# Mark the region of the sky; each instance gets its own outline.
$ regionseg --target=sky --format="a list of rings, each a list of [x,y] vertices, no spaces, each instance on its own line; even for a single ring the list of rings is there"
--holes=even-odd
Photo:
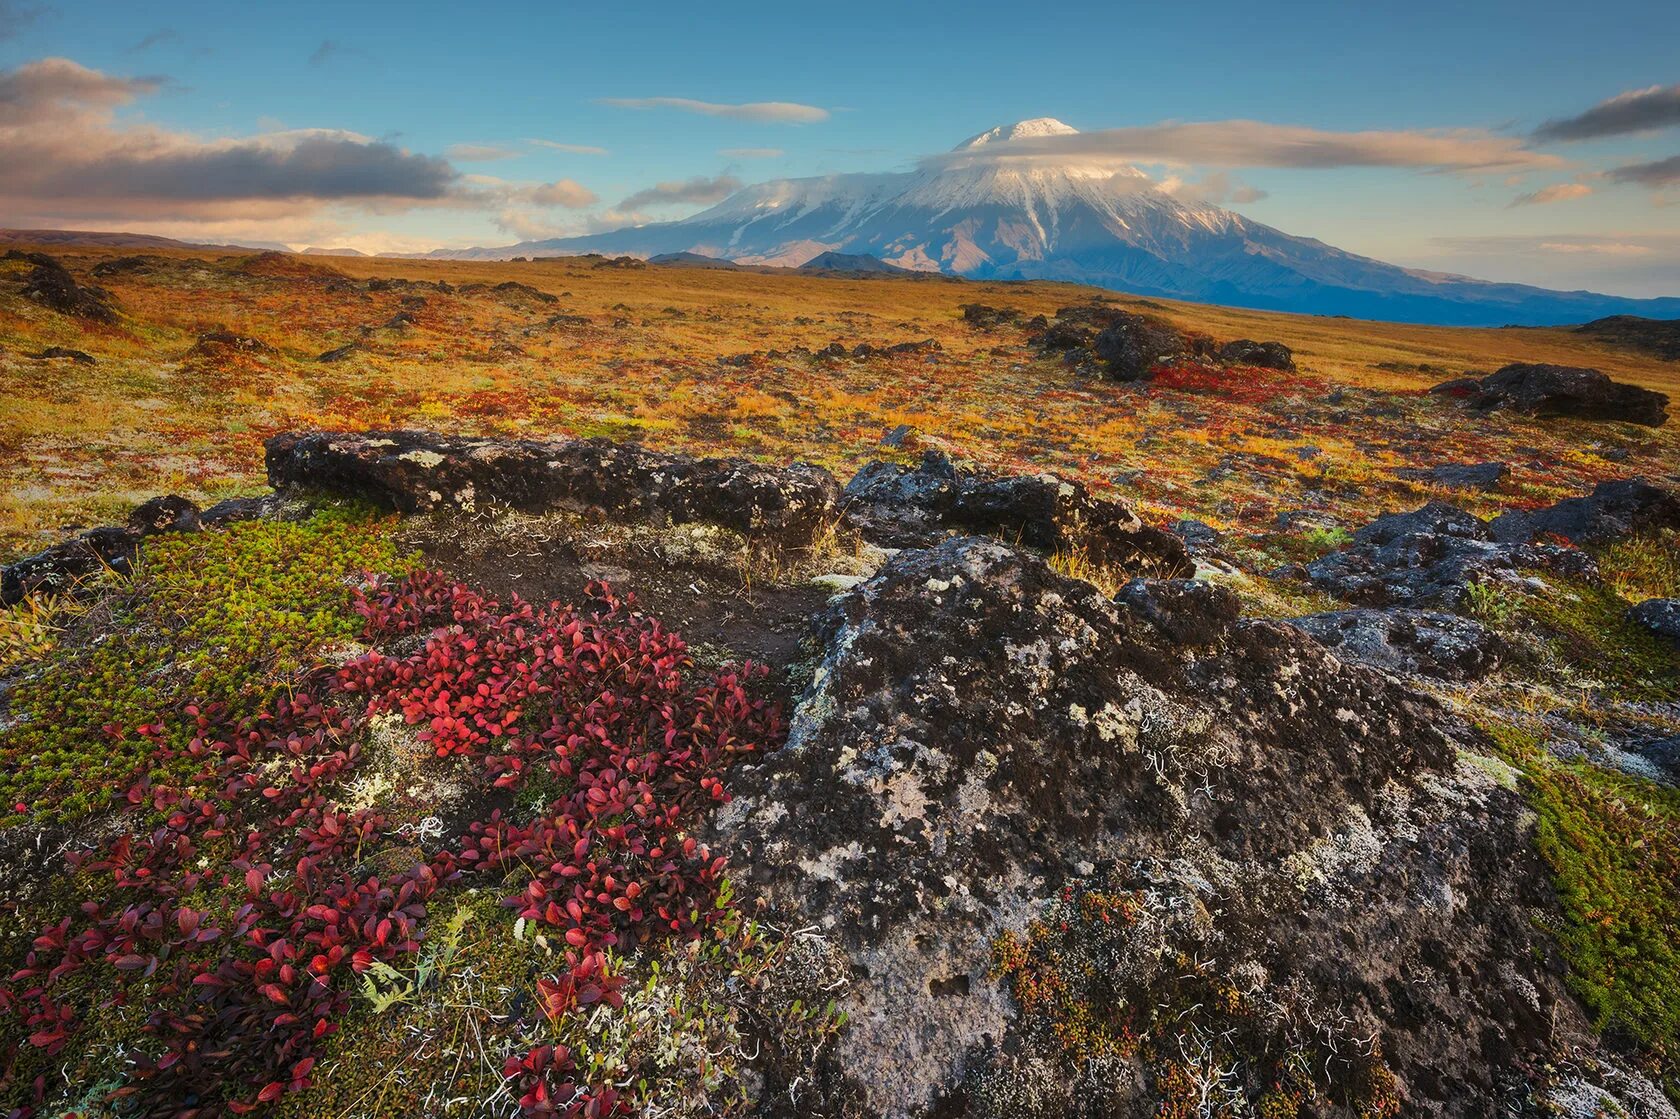
[[[507,243],[687,216],[747,182],[836,172],[910,170],[984,128],[1049,115],[1082,130],[1076,148],[1046,148],[1045,159],[1091,153],[1132,163],[1172,189],[1220,202],[1254,220],[1393,263],[1504,280],[1639,296],[1680,295],[1680,58],[1672,0],[1372,5],[1338,3],[889,3],[803,4],[679,3],[229,3],[0,0],[0,226],[135,230],[204,241],[265,241],[392,252]]]

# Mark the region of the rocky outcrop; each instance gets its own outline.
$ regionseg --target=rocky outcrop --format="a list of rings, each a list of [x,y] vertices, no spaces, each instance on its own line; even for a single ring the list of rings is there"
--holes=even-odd
[[[1219,351],[1219,359],[1228,364],[1249,366],[1284,371],[1294,371],[1296,367],[1290,348],[1276,341],[1261,342],[1245,339],[1240,339],[1225,344]]]
[[[1403,479],[1428,483],[1456,490],[1488,491],[1494,489],[1510,475],[1510,466],[1501,462],[1480,463],[1445,463],[1430,467],[1402,467],[1394,471],[1396,476]]]
[[[1503,640],[1473,619],[1443,612],[1405,608],[1383,610],[1364,608],[1323,613],[1291,619],[1290,624],[1307,633],[1345,660],[1402,675],[1416,675],[1452,681],[1466,681],[1480,678],[1498,667],[1504,652]]]
[[[1668,396],[1659,392],[1615,381],[1596,369],[1545,364],[1513,363],[1484,378],[1459,378],[1436,386],[1430,391],[1463,399],[1470,406],[1481,411],[1506,410],[1541,417],[1560,417],[1601,421],[1617,421],[1660,427],[1667,419]]]
[[[275,490],[312,489],[364,497],[406,513],[500,505],[526,511],[570,509],[671,523],[706,522],[753,536],[793,543],[808,542],[826,524],[840,489],[826,469],[802,463],[776,469],[741,459],[702,459],[603,440],[547,441],[455,437],[417,430],[359,433],[288,433],[273,437],[266,444],[268,476]]]
[[[895,547],[926,547],[951,532],[989,534],[1048,552],[1081,550],[1094,561],[1132,571],[1162,575],[1184,575],[1194,568],[1182,539],[1146,524],[1124,503],[1092,497],[1083,485],[1048,475],[999,477],[958,469],[939,451],[929,451],[915,469],[879,461],[860,470],[843,491],[842,512],[845,523],[874,543]]]
[[[1445,502],[1434,502],[1411,512],[1385,515],[1356,531],[1349,545],[1305,565],[1305,576],[1315,587],[1351,603],[1376,606],[1405,605],[1456,605],[1472,583],[1544,589],[1542,572],[1576,578],[1591,578],[1597,571],[1591,556],[1569,548],[1496,539],[1488,522]]]
[[[33,594],[57,594],[73,589],[77,584],[107,569],[126,575],[143,538],[161,533],[197,531],[200,527],[199,507],[184,498],[172,495],[151,499],[137,508],[124,525],[102,526],[82,533],[74,538],[0,568],[0,605],[10,606]]]
[[[741,771],[711,836],[764,904],[843,954],[854,980],[839,998],[849,1020],[836,1057],[861,1116],[1147,1114],[1158,1095],[1144,1051],[1111,1051],[1096,1081],[1042,1020],[1027,1020],[992,972],[997,937],[1079,917],[1078,891],[1098,888],[1117,916],[1100,934],[1069,946],[1067,983],[1101,985],[1099,1016],[1121,1008],[1151,1036],[1254,1041],[1223,1076],[1252,1100],[1266,1090],[1262,1046],[1293,1047],[1329,1077],[1374,1077],[1378,1051],[1411,1115],[1490,1114],[1508,1070],[1588,1032],[1533,915],[1550,904],[1550,884],[1528,844],[1521,796],[1456,754],[1470,734],[1398,681],[1345,663],[1295,627],[1241,618],[1229,592],[1196,582],[1135,582],[1116,600],[1054,572],[1037,556],[989,539],[959,538],[902,554],[832,605],[819,624],[820,662],[794,713],[788,746]],[[1226,1016],[1180,985],[1213,976],[1244,1008]],[[803,1099],[804,1114],[838,1114],[821,1099]]]
[[[1489,528],[1496,540],[1527,541],[1556,537],[1578,544],[1604,544],[1633,534],[1680,528],[1680,487],[1638,477],[1630,479],[1601,482],[1587,496],[1565,499],[1536,511],[1511,511],[1496,517]]]
[[[25,261],[34,266],[24,281],[22,292],[24,297],[60,313],[103,323],[114,323],[118,317],[114,297],[105,289],[92,285],[79,284],[71,273],[56,259],[46,254],[11,250],[5,254],[5,259]]]
[[[1143,316],[1121,312],[1115,315],[1113,321],[1092,339],[1090,349],[1097,359],[1104,363],[1110,376],[1119,381],[1135,381],[1145,379],[1156,364],[1178,358],[1189,351],[1189,344],[1183,332],[1162,321]]]

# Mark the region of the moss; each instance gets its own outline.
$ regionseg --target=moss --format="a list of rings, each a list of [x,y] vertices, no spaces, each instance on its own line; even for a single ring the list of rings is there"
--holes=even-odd
[[[1594,680],[1617,689],[1627,699],[1667,700],[1680,696],[1680,661],[1672,647],[1627,617],[1629,604],[1611,587],[1562,582],[1543,595],[1523,596],[1513,609],[1517,618],[1538,628],[1554,660],[1570,672],[1588,674]]]
[[[1580,762],[1562,762],[1543,751],[1538,734],[1506,724],[1486,725],[1502,757],[1523,771],[1525,792],[1536,814],[1536,842],[1555,879],[1563,919],[1554,930],[1568,964],[1570,985],[1595,1017],[1599,1028],[1632,1040],[1650,1055],[1668,1092],[1680,1092],[1680,791]]]
[[[1680,529],[1627,537],[1597,551],[1596,556],[1602,576],[1608,586],[1624,599],[1634,603],[1649,598],[1680,597]]]
[[[359,631],[360,621],[349,612],[346,581],[365,571],[393,571],[405,566],[385,527],[360,506],[331,506],[300,522],[262,520],[237,524],[224,531],[165,537],[150,542],[131,581],[111,586],[96,613],[105,623],[78,642],[63,641],[18,684],[10,700],[10,724],[0,734],[0,797],[14,823],[27,816],[42,822],[74,821],[102,807],[150,762],[154,748],[136,729],[162,716],[171,743],[184,748],[189,737],[186,718],[175,709],[189,697],[200,703],[222,703],[236,714],[253,713],[268,703],[286,681]]]

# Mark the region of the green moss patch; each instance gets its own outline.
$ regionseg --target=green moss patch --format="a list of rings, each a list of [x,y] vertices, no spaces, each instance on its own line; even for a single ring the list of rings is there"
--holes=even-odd
[[[328,648],[352,640],[362,624],[349,610],[346,582],[367,571],[394,572],[407,566],[390,538],[386,523],[357,506],[331,506],[297,522],[263,520],[237,524],[224,531],[156,538],[149,542],[133,580],[112,590],[91,614],[81,641],[62,640],[14,689],[0,739],[0,799],[9,821],[69,822],[109,804],[113,789],[127,789],[129,778],[146,769],[156,747],[136,730],[161,716],[170,743],[182,748],[190,738],[188,717],[177,710],[186,701],[223,704],[235,715],[254,713]]]

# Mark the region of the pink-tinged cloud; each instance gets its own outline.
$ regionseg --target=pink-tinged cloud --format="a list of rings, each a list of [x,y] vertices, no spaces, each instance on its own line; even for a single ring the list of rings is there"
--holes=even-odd
[[[1538,170],[1567,166],[1561,157],[1531,150],[1519,139],[1476,129],[1341,132],[1244,120],[1192,123],[1168,123],[1006,141],[931,157],[926,163],[959,165],[979,162],[1038,161],[1087,164],[1119,162],[1236,169],[1258,167],[1319,169],[1373,167],[1472,172]]]
[[[1680,154],[1659,160],[1626,165],[1611,169],[1608,173],[1609,178],[1617,182],[1632,183],[1654,188],[1663,188],[1680,185]]]
[[[532,205],[581,209],[593,204],[599,199],[594,193],[571,179],[562,179],[531,188],[525,197]]]
[[[1578,141],[1680,126],[1680,84],[1627,91],[1602,102],[1576,116],[1545,121],[1533,134],[1536,141]]]
[[[602,98],[599,103],[615,107],[635,109],[672,109],[705,115],[765,123],[817,123],[828,119],[830,115],[827,109],[791,102],[755,102],[739,104],[715,103],[686,98],[670,97],[645,97],[641,98]]]
[[[1552,203],[1576,199],[1588,196],[1594,192],[1590,185],[1579,183],[1561,183],[1547,186],[1518,196],[1509,204],[1508,208]]]

